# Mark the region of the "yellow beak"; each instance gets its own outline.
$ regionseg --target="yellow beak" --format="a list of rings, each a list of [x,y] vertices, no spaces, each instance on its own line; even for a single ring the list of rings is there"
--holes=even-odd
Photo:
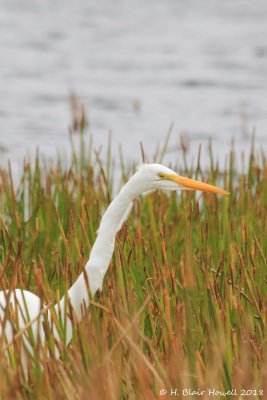
[[[206,192],[222,194],[227,195],[231,194],[230,193],[224,190],[212,185],[201,182],[188,178],[174,174],[165,174],[166,178],[176,183],[183,188],[191,190],[198,190]]]

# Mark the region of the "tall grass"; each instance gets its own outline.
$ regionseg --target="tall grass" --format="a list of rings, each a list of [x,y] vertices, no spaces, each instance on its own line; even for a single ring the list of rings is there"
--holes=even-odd
[[[221,172],[210,151],[210,170],[204,174],[199,163],[195,169],[184,168],[187,175],[213,183],[219,183],[232,193],[228,198],[206,194],[199,196],[192,192],[166,194],[154,193],[135,201],[132,213],[118,235],[113,259],[104,281],[103,291],[95,296],[82,322],[75,325],[75,334],[69,347],[60,344],[62,357],[56,361],[51,350],[53,339],[48,337],[47,351],[35,354],[26,380],[19,357],[21,336],[18,332],[13,345],[8,347],[9,361],[5,355],[6,344],[0,340],[0,399],[158,399],[161,389],[174,390],[182,396],[182,391],[187,388],[207,391],[199,398],[210,399],[208,388],[224,391],[233,389],[264,390],[261,397],[257,391],[252,399],[265,398],[267,394],[267,346],[266,341],[267,295],[267,164],[264,154],[256,158],[252,147],[248,166],[236,175],[235,164],[236,153],[229,153],[229,165]],[[81,151],[73,151],[71,164],[67,169],[60,160],[53,166],[40,164],[38,155],[33,166],[26,161],[19,182],[15,187],[10,170],[0,170],[0,289],[20,287],[31,290],[43,298],[46,304],[56,302],[81,272],[89,256],[103,212],[114,195],[114,167],[109,149],[104,163],[81,138]],[[121,183],[125,182],[134,170],[133,166],[128,168],[121,154]]]

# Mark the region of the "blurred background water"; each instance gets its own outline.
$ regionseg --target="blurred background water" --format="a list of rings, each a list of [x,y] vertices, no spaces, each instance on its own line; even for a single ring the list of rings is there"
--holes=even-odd
[[[183,134],[189,144],[189,154],[195,155],[200,143],[205,147],[211,137],[215,154],[223,160],[233,136],[237,147],[248,152],[253,129],[256,133],[256,143],[263,151],[267,150],[267,2],[263,0],[252,1],[248,0],[223,1],[215,0],[164,0],[129,0],[99,1],[87,0],[47,0],[43,2],[31,0],[2,0],[0,7],[0,152],[2,163],[9,158],[15,161],[35,151],[37,144],[42,154],[53,157],[56,152],[69,148],[69,127],[72,123],[69,102],[70,93],[75,93],[83,104],[90,123],[87,135],[92,132],[96,146],[107,143],[108,132],[112,130],[113,148],[117,148],[120,143],[128,160],[140,159],[139,141],[142,141],[147,152],[151,155],[157,143],[162,141],[173,121],[174,125],[169,156],[175,158],[179,155],[179,134]]]

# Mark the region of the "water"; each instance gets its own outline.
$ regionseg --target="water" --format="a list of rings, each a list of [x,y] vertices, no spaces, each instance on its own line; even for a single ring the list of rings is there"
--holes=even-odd
[[[9,158],[14,162],[35,151],[37,144],[42,153],[53,157],[56,152],[69,149],[68,128],[70,124],[69,95],[72,90],[83,100],[90,119],[90,130],[93,134],[96,147],[107,142],[108,132],[112,130],[114,149],[121,143],[127,160],[140,159],[139,141],[143,142],[147,153],[152,154],[158,142],[162,142],[171,123],[175,123],[172,138],[170,157],[176,158],[181,153],[178,147],[178,136],[182,132],[188,136],[190,154],[195,155],[200,142],[206,148],[208,140],[212,138],[215,152],[222,160],[228,149],[231,138],[235,137],[236,147],[248,151],[251,133],[255,128],[258,147],[267,150],[267,1],[261,0],[253,3],[249,0],[221,1],[217,0],[187,1],[170,0],[124,1],[91,0],[65,1],[1,0],[0,11],[0,143],[2,163]]]

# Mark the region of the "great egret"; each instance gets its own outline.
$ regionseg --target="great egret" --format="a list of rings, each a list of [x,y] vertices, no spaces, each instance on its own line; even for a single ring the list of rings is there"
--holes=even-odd
[[[132,206],[133,200],[144,192],[160,189],[167,190],[194,190],[222,194],[228,194],[227,192],[214,186],[181,176],[170,169],[159,164],[143,164],[131,178],[122,188],[119,193],[110,204],[103,216],[98,231],[97,238],[91,251],[90,257],[84,270],[59,303],[43,309],[44,305],[39,297],[29,291],[21,289],[0,291],[0,338],[4,336],[7,343],[11,343],[17,330],[25,330],[22,336],[26,348],[32,353],[33,345],[32,340],[36,343],[37,339],[44,345],[45,337],[44,321],[48,325],[56,340],[63,336],[59,333],[59,325],[55,323],[55,315],[63,323],[65,332],[65,344],[69,343],[72,337],[72,324],[68,312],[70,304],[78,322],[82,317],[84,308],[89,307],[89,287],[92,297],[101,286],[110,262],[114,249],[115,238],[123,223],[127,218]],[[11,316],[10,310],[17,315],[15,329]],[[29,325],[31,326],[31,341],[26,329]],[[55,356],[59,356],[58,350]]]

